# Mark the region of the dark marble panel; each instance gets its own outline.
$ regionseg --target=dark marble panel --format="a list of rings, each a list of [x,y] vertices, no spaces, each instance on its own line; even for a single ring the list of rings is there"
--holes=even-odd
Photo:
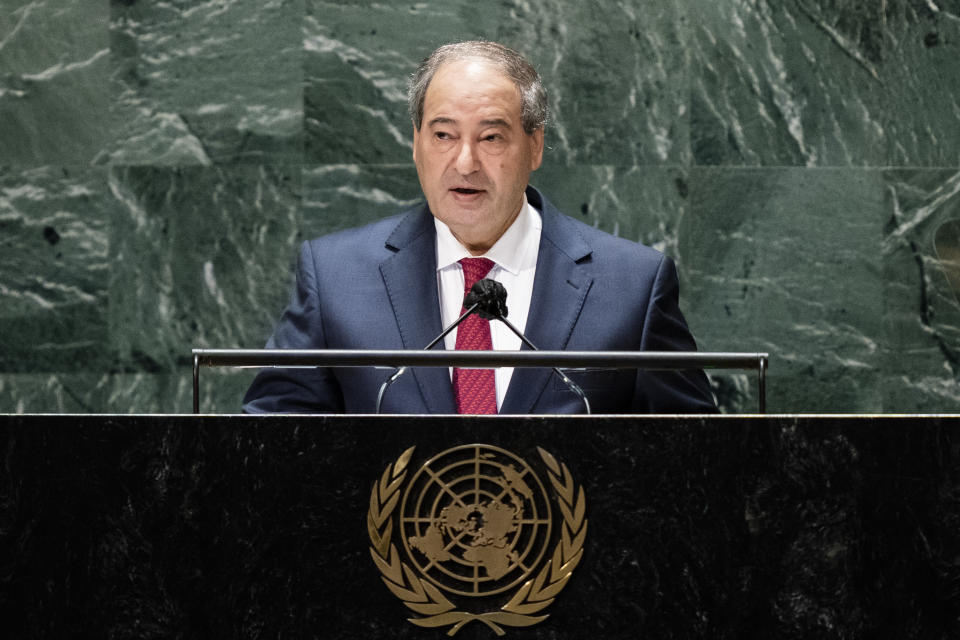
[[[679,255],[678,229],[680,220],[686,212],[689,193],[687,170],[681,167],[641,166],[627,167],[582,165],[566,167],[549,164],[537,171],[531,178],[532,184],[542,191],[551,202],[567,215],[614,235],[651,246],[670,255],[682,266],[682,259]]]
[[[691,139],[696,164],[795,165],[956,166],[960,139],[960,67],[955,63],[960,55],[960,6],[953,2],[928,2],[924,0],[798,0],[794,2],[712,2],[708,0],[690,0],[698,15],[692,40],[693,76]]]
[[[690,211],[681,224],[679,238],[685,273],[684,292],[689,321],[701,349],[716,351],[767,351],[772,355],[768,381],[768,410],[775,412],[848,412],[881,410],[883,399],[878,385],[883,335],[883,282],[880,253],[883,219],[883,180],[881,171],[849,169],[821,170],[783,169],[692,169]],[[741,377],[724,382],[725,391],[754,408],[755,401],[742,398],[752,387]]]
[[[406,105],[407,79],[421,59],[433,48],[444,41],[444,33],[466,35],[457,29],[463,22],[457,18],[458,4],[444,3],[436,8],[428,5],[363,2],[327,2],[307,0],[307,18],[305,24],[305,74],[304,95],[306,160],[311,163],[411,163],[412,128]]]
[[[886,190],[885,201],[886,215],[883,250],[885,324],[884,411],[956,411],[960,403],[960,237],[957,233],[960,222],[960,170],[892,170],[885,173]]]
[[[0,11],[0,165],[34,165],[89,163],[109,138],[109,47],[108,30],[109,8],[105,1],[61,0],[54,2],[39,2],[35,0],[7,0]]]
[[[126,372],[170,373],[178,366],[190,366],[192,347],[262,347],[290,288],[294,247],[300,234],[300,174],[287,168],[246,166],[230,168],[195,167],[191,168],[118,167],[111,170],[111,187],[122,207],[112,222],[111,261],[125,266],[110,275],[110,339],[118,364]]]
[[[303,174],[303,222],[301,230],[304,239],[310,239],[340,230],[364,225],[386,217],[395,215],[421,202],[423,198],[414,164],[402,165],[328,165],[305,168]]]
[[[547,135],[554,156],[563,164],[681,163],[688,160],[684,39],[685,13],[678,2],[583,3],[566,0],[559,2],[518,2],[511,0],[494,5],[469,2],[429,2],[403,5],[368,2],[327,2],[308,0],[305,105],[308,162],[359,163],[409,162],[412,140],[411,127],[405,100],[407,78],[430,51],[444,42],[469,39],[494,39],[526,53],[541,72],[550,95],[552,118]]]
[[[546,27],[538,30],[541,66],[548,80],[555,119],[548,131],[548,142],[568,165],[610,165],[685,164],[690,162],[689,131],[689,85],[687,43],[689,16],[685,0],[584,3],[573,0],[558,8],[555,3],[544,2],[538,8]]]
[[[114,107],[111,115],[117,127],[114,141],[97,161],[119,164],[162,164],[298,163],[302,161],[302,28],[305,0],[194,2],[186,0],[158,3],[111,0],[111,49],[114,67]]]
[[[36,373],[16,374],[0,373],[0,412],[15,413],[95,413],[106,410],[106,406],[97,390],[99,382],[108,374]]]
[[[106,171],[96,168],[48,166],[32,169],[0,168],[0,337],[0,372],[38,372],[103,371],[109,369],[107,300],[109,272],[109,224],[114,205],[108,189]]]
[[[0,374],[0,412],[13,413],[113,413],[117,414],[146,413],[180,414],[192,412],[193,401],[192,370],[184,366],[169,374],[138,373],[120,374],[93,372],[34,374]],[[255,376],[255,370],[218,368],[202,370],[200,381],[200,412],[205,413],[230,414],[240,412],[240,401]]]
[[[201,370],[200,401],[200,412],[212,414],[233,414],[241,412],[242,399],[256,375],[256,370],[248,369],[214,368]],[[190,375],[179,375],[176,379],[176,396],[163,398],[166,402],[160,412],[165,413],[191,413],[193,400],[192,379]],[[192,372],[181,372],[185,374]]]
[[[588,528],[582,561],[547,611],[551,617],[530,629],[508,628],[508,638],[585,638],[849,638],[948,639],[960,634],[960,563],[960,425],[955,418],[589,419],[411,418],[3,416],[0,425],[0,606],[11,637],[170,637],[441,638],[446,628],[425,631],[406,622],[413,615],[385,585],[371,558],[367,526],[372,486],[405,449],[414,445],[411,470],[448,448],[475,442],[504,447],[544,474],[535,449],[542,445],[567,466],[574,485],[584,490]],[[495,637],[490,629],[472,621],[454,636],[466,640]]]
[[[882,66],[884,123],[883,138],[886,150],[886,164],[896,166],[942,166],[957,167],[960,163],[960,64],[960,3],[956,0],[888,0],[882,4],[885,8],[883,62]]]
[[[717,2],[710,0],[687,0],[694,19],[691,39],[692,77],[690,136],[694,162],[701,165],[877,165],[885,160],[885,132],[884,103],[890,90],[881,78],[884,46],[882,3],[871,0],[798,0],[791,2],[740,0]]]

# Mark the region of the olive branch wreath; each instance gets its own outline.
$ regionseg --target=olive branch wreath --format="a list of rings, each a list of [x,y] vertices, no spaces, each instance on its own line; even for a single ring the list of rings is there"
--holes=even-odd
[[[400,497],[400,490],[406,478],[407,467],[415,447],[410,447],[391,465],[386,468],[371,492],[367,521],[371,555],[387,588],[411,610],[426,617],[408,618],[409,622],[422,627],[434,628],[452,625],[447,634],[451,637],[470,621],[483,622],[499,636],[505,635],[504,627],[527,627],[546,620],[550,614],[535,615],[550,605],[565,586],[582,557],[587,528],[585,516],[586,500],[582,486],[577,488],[567,467],[542,448],[537,449],[549,472],[549,478],[558,496],[563,520],[561,536],[550,559],[535,577],[525,582],[499,611],[476,614],[456,610],[456,606],[432,583],[417,576],[407,563],[401,561],[395,544],[392,540],[393,524],[392,516]]]

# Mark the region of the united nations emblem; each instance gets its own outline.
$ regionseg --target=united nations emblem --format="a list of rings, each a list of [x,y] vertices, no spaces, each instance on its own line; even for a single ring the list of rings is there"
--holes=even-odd
[[[472,620],[488,625],[497,635],[505,635],[504,627],[526,627],[543,621],[550,615],[543,613],[566,584],[582,556],[587,527],[584,490],[576,486],[567,467],[542,448],[537,448],[549,483],[545,485],[536,471],[521,458],[501,448],[477,443],[449,449],[430,458],[406,482],[413,446],[387,467],[371,492],[367,522],[372,556],[388,589],[419,616],[408,620],[422,627],[448,627],[451,636]],[[557,524],[547,486],[551,486],[560,517]]]

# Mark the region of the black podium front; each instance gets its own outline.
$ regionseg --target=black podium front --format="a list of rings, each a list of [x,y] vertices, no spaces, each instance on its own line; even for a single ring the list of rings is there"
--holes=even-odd
[[[46,416],[0,416],[0,614],[6,638],[443,638],[491,638],[500,633],[519,638],[960,638],[960,417],[458,417]]]

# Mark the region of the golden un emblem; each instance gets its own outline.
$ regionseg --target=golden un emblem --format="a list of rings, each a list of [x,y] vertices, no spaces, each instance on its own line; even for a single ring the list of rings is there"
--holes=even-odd
[[[411,475],[408,468],[415,447],[405,450],[396,461],[387,467],[371,492],[367,521],[372,556],[388,589],[417,615],[408,621],[423,627],[448,627],[451,636],[472,620],[488,625],[498,636],[505,633],[504,627],[527,627],[547,619],[545,610],[564,587],[581,558],[587,529],[584,490],[576,485],[567,467],[542,448],[537,448],[548,480],[547,484],[526,461],[505,449],[481,443],[447,449],[431,458]]]

